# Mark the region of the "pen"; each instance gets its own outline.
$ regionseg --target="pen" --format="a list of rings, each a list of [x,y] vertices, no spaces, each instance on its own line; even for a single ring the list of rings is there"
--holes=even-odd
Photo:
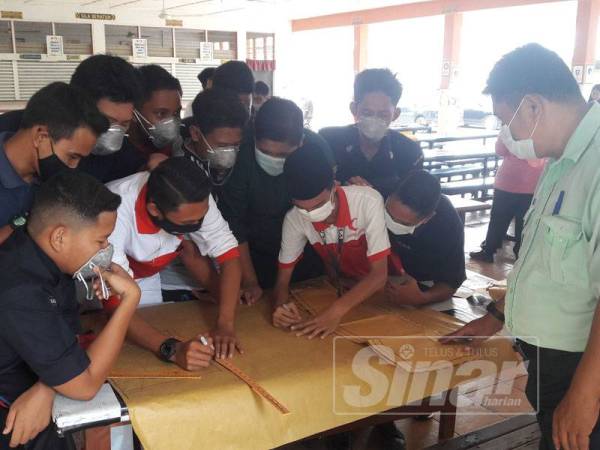
[[[208,342],[205,336],[200,336],[200,341],[203,345],[208,346]]]
[[[564,189],[563,191],[560,191],[558,198],[554,207],[552,215],[556,215],[559,213],[562,206],[563,201],[565,193]]]

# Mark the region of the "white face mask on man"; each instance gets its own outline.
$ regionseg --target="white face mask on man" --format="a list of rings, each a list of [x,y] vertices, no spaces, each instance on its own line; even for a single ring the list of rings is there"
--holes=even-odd
[[[386,225],[388,229],[392,234],[397,235],[406,235],[413,234],[417,226],[416,225],[412,226],[405,225],[401,223],[395,221],[386,209],[385,212],[385,219]]]
[[[512,154],[518,158],[526,160],[539,159],[535,151],[534,145],[532,137],[535,132],[539,122],[539,118],[538,118],[528,139],[516,140],[514,139],[510,130],[510,126],[519,112],[525,98],[523,98],[510,121],[508,125],[503,125],[498,136],[501,141]]]
[[[296,207],[301,216],[313,223],[322,222],[328,218],[333,212],[335,208],[333,201],[333,196],[335,191],[332,191],[332,195],[327,202],[315,209],[309,211]]]
[[[384,120],[380,118],[371,116],[361,116],[357,122],[357,126],[361,134],[370,141],[377,142],[381,141],[386,134],[388,129],[388,123]]]

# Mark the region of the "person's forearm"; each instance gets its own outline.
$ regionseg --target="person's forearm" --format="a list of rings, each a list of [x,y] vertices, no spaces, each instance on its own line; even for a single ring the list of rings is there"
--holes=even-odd
[[[7,225],[0,227],[0,244],[1,244],[10,237],[13,231],[13,229],[10,225]]]
[[[218,325],[221,326],[233,326],[237,306],[239,302],[241,281],[242,277],[241,266],[239,258],[235,258],[224,262],[221,267]]]
[[[239,244],[240,260],[242,274],[242,285],[246,286],[251,285],[257,285],[258,281],[256,273],[250,255],[248,243],[246,242]]]
[[[219,299],[219,277],[209,258],[201,255],[195,243],[185,240],[182,245],[182,250],[180,254],[181,261],[194,279],[203,287],[207,289],[215,299]]]
[[[424,305],[444,301],[450,299],[457,290],[445,283],[435,283],[432,287],[427,290],[422,292],[422,305]]]
[[[110,370],[118,356],[127,332],[129,324],[137,308],[137,301],[129,301],[123,297],[119,306],[114,312],[106,325],[89,347],[87,352],[90,360],[90,364],[87,370],[89,376],[88,383],[89,391],[96,392],[104,382]]]
[[[600,400],[600,385],[599,381],[600,365],[600,301],[596,307],[591,329],[586,348],[577,368],[571,383],[572,388],[574,386],[590,395],[596,396]]]
[[[137,314],[132,317],[127,334],[128,340],[143,348],[152,352],[158,354],[161,345],[169,336],[165,335],[153,327]]]
[[[351,289],[340,298],[334,302],[335,307],[339,308],[342,315],[344,315],[356,306],[364,301],[380,289],[384,288],[387,278],[387,261],[377,261],[373,266],[369,274],[361,280]]]
[[[282,268],[280,267],[278,271],[276,284],[273,291],[274,299],[274,305],[275,307],[279,306],[288,302],[289,296],[289,287],[291,280],[293,272],[293,267],[289,268]]]

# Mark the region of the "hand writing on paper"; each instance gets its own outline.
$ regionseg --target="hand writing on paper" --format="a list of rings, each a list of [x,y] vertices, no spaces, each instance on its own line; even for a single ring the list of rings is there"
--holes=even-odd
[[[185,342],[181,342],[176,345],[176,350],[175,355],[170,359],[180,367],[189,371],[197,371],[209,366],[212,359],[215,353],[215,349],[213,344],[213,340],[209,337],[205,337],[209,345],[203,345],[200,341],[200,335],[193,339]]]
[[[385,292],[390,301],[396,304],[418,306],[424,303],[424,296],[415,279],[407,275],[406,278],[401,282],[390,280],[386,283]]]
[[[296,336],[306,336],[310,339],[320,336],[322,339],[333,333],[339,324],[343,315],[334,303],[328,308],[314,318],[300,323],[291,327],[292,330],[297,332]]]
[[[280,328],[289,328],[292,326],[297,324],[302,321],[302,317],[300,312],[296,304],[292,302],[289,302],[284,304],[277,306],[273,312],[273,326]]]
[[[588,388],[579,387],[575,380],[554,412],[553,418],[552,435],[554,446],[558,449],[583,450],[588,450],[590,442],[589,437],[599,417],[600,400],[597,395],[590,395],[594,390],[595,386]]]
[[[241,299],[242,302],[248,305],[254,305],[262,296],[263,292],[261,288],[258,284],[251,284],[243,287],[242,286]]]
[[[217,325],[217,327],[210,333],[213,339],[215,348],[215,358],[219,358],[221,359],[233,357],[236,349],[241,353],[244,353],[236,337],[234,329],[232,325]]]
[[[365,186],[372,187],[372,185],[367,181],[363,178],[359,176],[354,176],[347,180],[346,184],[349,185]]]
[[[49,425],[55,393],[53,389],[39,382],[38,382],[22,394],[14,401],[10,407],[3,432],[4,435],[11,433],[10,446],[12,448],[25,444],[34,438]]]

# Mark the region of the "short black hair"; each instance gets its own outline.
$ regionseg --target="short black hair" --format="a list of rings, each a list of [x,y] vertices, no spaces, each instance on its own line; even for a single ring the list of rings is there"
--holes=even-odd
[[[205,88],[208,81],[210,79],[213,77],[215,71],[215,67],[208,67],[204,69],[197,75],[197,77],[203,88]]]
[[[379,68],[377,69],[366,69],[356,75],[354,82],[354,101],[358,103],[362,101],[367,94],[376,92],[380,92],[389,97],[393,105],[396,106],[401,98],[403,90],[401,83],[397,80],[396,75],[386,68]]]
[[[258,95],[262,95],[265,96],[269,95],[270,91],[269,87],[265,82],[261,81],[256,81],[254,88],[254,93]]]
[[[141,95],[141,86],[138,74],[133,66],[123,59],[119,57],[110,55],[95,55],[85,59],[79,64],[72,75],[70,83],[86,91],[91,98],[96,102],[102,99],[107,99],[113,102],[120,103],[136,103]]]
[[[95,178],[81,171],[70,170],[58,173],[42,184],[36,192],[29,217],[29,231],[34,234],[41,232],[46,226],[54,221],[59,222],[71,219],[80,224],[91,224],[96,223],[98,216],[104,212],[113,212],[117,210],[121,202],[121,197],[111,191],[103,184]]]
[[[588,102],[591,102],[592,100],[592,95],[595,89],[596,90],[600,90],[600,84],[595,84],[592,88],[590,92],[590,96],[589,97]]]
[[[441,187],[437,178],[424,170],[413,170],[406,175],[397,185],[391,195],[393,198],[398,200],[408,207],[421,218],[429,215],[435,211],[439,202],[441,195]]]
[[[556,53],[537,44],[533,43],[518,48],[504,55],[495,65],[490,73],[484,93],[491,95],[493,99],[513,105],[517,105],[525,95],[530,94],[539,95],[551,101],[566,102],[583,99],[580,89],[568,66]]]
[[[160,211],[164,214],[177,210],[180,205],[187,203],[196,203],[201,202],[207,199],[211,191],[212,183],[204,171],[188,159],[184,157],[174,157],[166,160],[159,164],[150,174],[147,185],[147,200],[154,202]]]
[[[179,80],[170,74],[167,70],[160,66],[155,64],[151,64],[142,66],[136,69],[140,77],[142,89],[142,96],[137,104],[140,106],[149,100],[154,92],[161,90],[171,90],[179,92],[180,96],[182,93],[182,88]]]
[[[248,112],[236,93],[230,90],[213,87],[199,93],[194,100],[192,104],[192,108],[193,114],[192,123],[198,126],[200,130],[205,136],[217,128],[225,127],[232,128],[243,128],[248,120],[249,116]]]
[[[29,129],[36,125],[43,125],[47,127],[50,137],[55,141],[65,138],[70,138],[79,127],[88,127],[97,136],[105,132],[109,126],[108,120],[98,109],[95,102],[81,89],[62,82],[54,82],[41,89],[30,98],[24,111],[20,129]]]
[[[308,200],[314,198],[326,189],[332,189],[334,185],[334,174],[333,169],[324,154],[322,148],[317,145],[311,143],[307,143],[286,158],[284,166],[284,175],[288,192],[291,198],[295,200]]]
[[[272,97],[264,103],[258,111],[256,115],[254,123],[255,133],[255,140],[267,139],[279,142],[284,142],[293,145],[299,145],[302,139],[304,131],[303,118],[303,114],[300,108],[293,101],[277,97]]]
[[[232,90],[239,94],[252,94],[254,90],[254,77],[249,67],[245,62],[233,60],[225,63],[216,68],[212,78],[213,83],[213,87],[219,87]]]

